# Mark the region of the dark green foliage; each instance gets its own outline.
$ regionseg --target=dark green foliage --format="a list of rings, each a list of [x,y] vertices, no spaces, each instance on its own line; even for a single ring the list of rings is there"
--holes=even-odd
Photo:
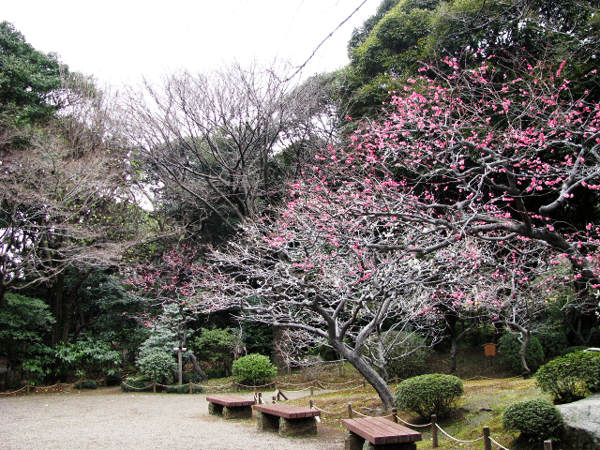
[[[552,332],[550,333],[540,333],[537,337],[541,344],[543,349],[544,355],[546,359],[564,354],[566,347],[567,349],[568,341],[565,333],[559,332]]]
[[[251,354],[238,359],[234,362],[232,367],[233,375],[236,381],[241,384],[253,386],[263,385],[271,382],[277,375],[277,370],[268,357],[258,354]]]
[[[506,333],[498,340],[498,362],[508,369],[516,373],[521,373],[523,370],[519,354],[522,344],[516,335]],[[532,373],[536,371],[544,361],[544,353],[541,345],[538,339],[533,335],[525,355],[528,367]]]
[[[553,397],[554,403],[558,404],[567,403],[584,398],[591,393],[600,392],[600,352],[586,352],[580,351],[556,358],[546,364],[539,369],[535,376],[537,383],[544,392],[550,393]]]
[[[50,330],[54,320],[47,305],[41,300],[11,293],[6,293],[5,302],[0,311],[0,356],[7,359],[12,369],[20,362],[29,375],[30,382],[40,381],[49,371],[48,367],[52,361],[51,349],[43,343]]]
[[[66,67],[60,64],[56,55],[44,53],[36,50],[26,41],[24,36],[9,22],[3,21],[0,25],[0,115],[4,123],[11,122],[15,125],[44,121],[52,116],[58,105],[58,97],[51,96],[59,90],[61,84],[61,69],[66,75]]]
[[[233,359],[233,348],[236,338],[229,329],[216,328],[210,329],[202,328],[199,335],[193,341],[194,352],[197,358],[203,361],[210,362],[211,367],[215,370],[221,369],[221,371],[225,372],[230,369]]]
[[[462,381],[457,377],[452,375],[436,374],[427,374],[408,379],[403,381],[397,386],[396,393],[396,401],[398,408],[404,409],[408,409],[417,413],[423,418],[428,419],[431,415],[435,414],[439,417],[444,417],[449,413],[455,400],[462,395],[464,391]]]
[[[120,352],[111,348],[110,343],[92,339],[85,339],[71,345],[62,345],[56,346],[55,351],[56,358],[60,363],[59,371],[64,374],[73,371],[78,371],[89,374],[95,374],[104,376],[109,375],[116,375],[120,370],[122,359]]]
[[[246,349],[249,354],[256,353],[265,355],[269,355],[272,353],[273,343],[273,327],[269,325],[257,322],[247,321],[243,321],[242,323],[244,339],[243,337],[243,343]]]
[[[163,384],[170,384],[174,378],[174,374],[177,370],[177,364],[175,358],[169,353],[162,351],[159,349],[154,349],[156,350],[146,352],[138,358],[136,363],[142,373],[148,376],[152,381]]]
[[[74,387],[77,389],[97,389],[97,385],[96,381],[92,380],[84,380],[77,382]]]
[[[185,384],[178,386],[169,386],[167,387],[165,392],[167,393],[186,394],[190,393],[189,385]],[[192,388],[192,393],[202,393],[203,391],[202,387],[201,386],[193,385]]]
[[[557,409],[549,401],[541,399],[528,400],[511,404],[504,412],[502,418],[502,426],[507,430],[520,432],[522,437],[531,442],[541,442],[549,438],[557,438],[561,436],[564,425],[562,417]]]

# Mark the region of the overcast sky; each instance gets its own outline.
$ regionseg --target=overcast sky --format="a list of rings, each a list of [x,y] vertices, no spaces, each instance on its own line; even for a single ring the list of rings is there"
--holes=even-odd
[[[140,0],[106,0],[99,2],[80,0],[0,0],[0,21],[6,20],[12,23],[36,49],[46,52],[56,52],[71,69],[93,76],[103,83],[135,82],[141,75],[155,77],[178,68],[186,68],[193,71],[206,69],[234,59],[245,62],[255,59],[268,61],[276,56],[290,61],[296,65],[302,64],[319,44],[325,38],[361,4],[364,0]],[[363,7],[324,44],[304,71],[305,75],[337,69],[347,64],[346,45],[353,29],[374,13],[381,0],[367,0]]]

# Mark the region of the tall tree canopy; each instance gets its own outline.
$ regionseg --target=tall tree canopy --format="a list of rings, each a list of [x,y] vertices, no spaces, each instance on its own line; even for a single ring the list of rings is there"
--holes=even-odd
[[[563,72],[582,86],[572,89],[572,94],[581,95],[585,90],[592,91],[598,99],[598,76],[590,73],[595,69],[600,48],[600,23],[598,19],[598,3],[593,1],[561,0],[554,2],[537,0],[457,0],[446,2],[431,0],[404,0],[398,2],[384,1],[377,14],[365,22],[363,28],[356,32],[350,42],[350,64],[340,75],[346,84],[344,93],[351,117],[372,116],[380,113],[382,102],[389,99],[388,92],[396,86],[395,80],[414,76],[422,63],[449,56],[455,58],[462,67],[473,68],[494,55],[496,64],[510,76],[515,76],[515,55],[533,60],[544,60],[557,66],[563,61],[569,61]]]
[[[25,37],[10,23],[5,21],[0,24],[0,113],[3,123],[10,117],[16,124],[48,120],[59,105],[59,98],[57,94],[61,86],[61,71],[65,76],[68,67],[60,63],[57,55],[52,53],[46,54],[33,48],[30,44],[26,42]]]

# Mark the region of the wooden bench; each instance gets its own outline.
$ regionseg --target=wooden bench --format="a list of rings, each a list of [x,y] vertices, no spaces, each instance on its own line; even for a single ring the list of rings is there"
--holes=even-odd
[[[422,434],[382,417],[364,417],[366,418],[348,419],[343,419],[342,424],[349,430],[345,442],[345,450],[416,450],[416,441],[422,440]],[[365,445],[365,440],[370,443]]]
[[[320,411],[314,409],[292,405],[284,404],[262,404],[252,406],[258,413],[257,427],[261,430],[266,431],[278,431],[279,435],[283,437],[309,435],[317,434],[317,423],[316,416],[320,416]]]
[[[224,419],[252,418],[252,407],[255,403],[255,399],[248,400],[236,395],[212,395],[207,397],[209,414],[218,415],[222,415]]]

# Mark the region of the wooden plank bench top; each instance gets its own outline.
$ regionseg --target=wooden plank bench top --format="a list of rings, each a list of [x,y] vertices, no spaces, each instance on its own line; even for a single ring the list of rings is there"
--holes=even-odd
[[[248,400],[242,397],[235,395],[212,395],[205,398],[209,402],[229,407],[239,407],[250,406],[255,405],[255,400],[253,399]]]
[[[415,442],[423,439],[420,433],[382,417],[365,417],[367,418],[349,419],[343,419],[342,422],[347,429],[372,443],[374,445],[380,445]]]
[[[283,417],[285,419],[297,419],[313,417],[320,415],[320,411],[306,407],[284,404],[262,404],[253,406],[254,410],[267,414]]]

